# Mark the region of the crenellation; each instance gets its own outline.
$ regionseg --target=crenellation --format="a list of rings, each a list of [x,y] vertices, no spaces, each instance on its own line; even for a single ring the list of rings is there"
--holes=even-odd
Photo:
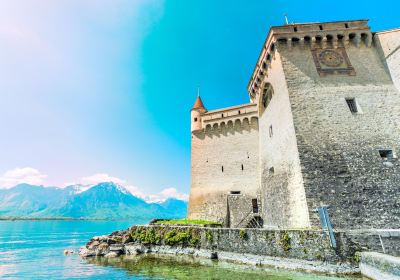
[[[260,85],[264,75],[268,75],[268,71],[270,59],[267,58],[273,56],[276,48],[286,48],[290,50],[294,47],[298,46],[302,48],[309,45],[311,48],[320,47],[324,48],[330,46],[334,48],[342,46],[348,46],[351,44],[359,48],[362,43],[368,47],[372,47],[373,36],[365,19],[360,21],[336,22],[321,24],[317,23],[313,24],[293,24],[277,27],[272,27],[266,40],[265,47],[263,48],[251,79],[248,86],[251,100],[254,100],[256,92],[260,89]],[[292,28],[297,27],[297,32]]]

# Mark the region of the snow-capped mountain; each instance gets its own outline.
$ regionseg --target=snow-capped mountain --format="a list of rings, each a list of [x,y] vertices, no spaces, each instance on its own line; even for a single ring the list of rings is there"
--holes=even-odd
[[[116,219],[126,219],[131,218],[147,220],[155,218],[178,218],[186,216],[187,204],[185,201],[178,201],[174,199],[170,199],[162,203],[149,203],[133,195],[126,189],[122,186],[109,182],[97,184],[93,186],[74,185],[63,188],[35,186],[26,184],[21,184],[9,189],[0,189],[0,216],[5,217],[58,217],[81,218]]]

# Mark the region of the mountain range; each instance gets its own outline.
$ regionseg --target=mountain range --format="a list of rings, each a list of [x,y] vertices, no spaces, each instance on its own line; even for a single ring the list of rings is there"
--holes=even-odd
[[[117,184],[110,182],[104,182],[91,187],[87,189],[77,185],[64,188],[48,187],[38,186],[26,184],[21,184],[9,189],[0,189],[0,217],[46,218],[70,218],[105,219],[131,219],[150,220],[156,218],[181,218],[186,216],[187,206],[187,202],[171,198],[159,203],[149,203],[133,195],[123,187]]]

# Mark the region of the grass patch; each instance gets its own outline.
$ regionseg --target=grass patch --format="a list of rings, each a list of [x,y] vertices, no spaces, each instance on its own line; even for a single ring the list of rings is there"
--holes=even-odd
[[[222,225],[221,223],[205,220],[200,220],[182,219],[178,219],[174,220],[161,220],[154,223],[156,225],[208,225],[217,226],[221,227]]]

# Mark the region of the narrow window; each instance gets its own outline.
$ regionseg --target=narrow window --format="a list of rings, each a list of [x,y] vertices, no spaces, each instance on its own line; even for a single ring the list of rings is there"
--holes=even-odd
[[[237,195],[242,193],[239,191],[230,191],[230,195],[231,194]]]
[[[221,117],[224,117],[224,114],[221,114]]]
[[[345,28],[349,28],[349,27],[348,23],[345,23]]]
[[[238,112],[239,116],[241,113],[240,109]]]
[[[197,118],[194,118],[194,122],[197,122]]]
[[[264,90],[263,96],[262,98],[262,102],[264,109],[267,108],[267,107],[271,100],[273,96],[273,89],[271,85],[269,83]]]
[[[271,167],[269,170],[270,175],[273,175],[274,173],[274,167]]]
[[[222,165],[221,170],[223,173],[224,171],[224,167]]]
[[[379,150],[379,153],[382,159],[385,160],[392,160],[394,157],[393,151],[391,150]]]
[[[296,27],[294,27],[294,32],[297,32],[298,30],[298,28]]]
[[[253,213],[257,213],[259,212],[258,207],[258,200],[256,199],[252,199],[252,205]]]
[[[323,30],[323,26],[321,25],[319,25],[319,29],[322,30]]]
[[[241,164],[241,165],[241,169],[243,172],[244,168],[243,164]]]
[[[269,133],[270,139],[273,135],[273,129],[271,124],[269,127]]]
[[[358,111],[357,104],[355,98],[346,98],[346,101],[349,108],[352,113],[357,113]]]

